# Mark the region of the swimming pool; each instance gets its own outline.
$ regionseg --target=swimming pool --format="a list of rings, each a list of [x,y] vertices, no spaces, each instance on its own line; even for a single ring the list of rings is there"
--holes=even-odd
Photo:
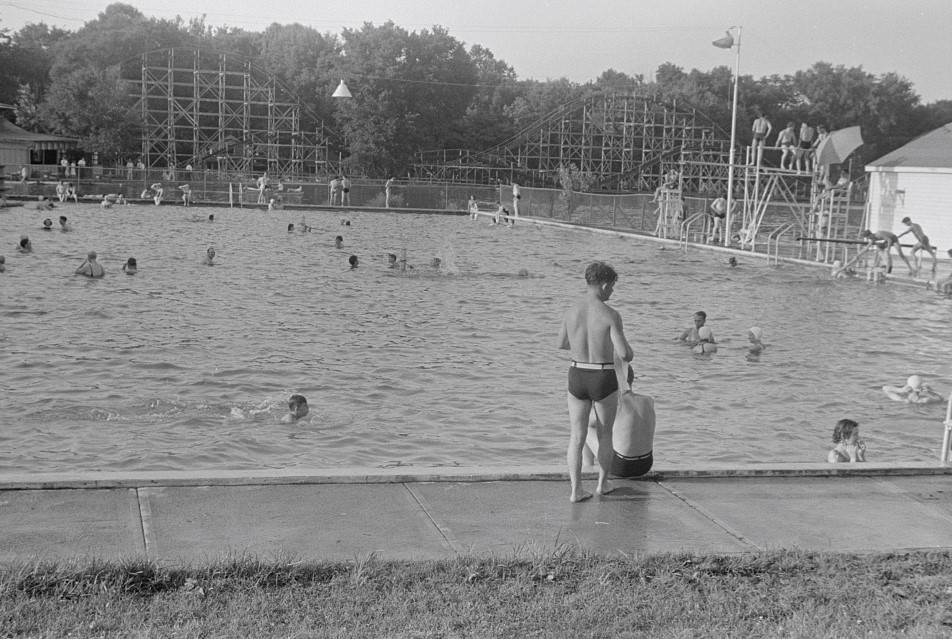
[[[858,420],[872,461],[925,461],[937,459],[945,405],[911,406],[886,401],[879,388],[916,372],[945,395],[950,377],[949,302],[920,290],[828,279],[827,272],[793,265],[773,267],[752,256],[727,269],[724,254],[671,249],[641,239],[526,224],[509,229],[452,215],[306,212],[313,233],[288,234],[287,224],[301,220],[300,212],[141,206],[102,209],[82,203],[52,212],[70,216],[73,233],[39,231],[44,213],[24,208],[0,210],[0,237],[7,260],[0,301],[0,357],[4,390],[0,403],[0,469],[19,471],[232,469],[563,464],[568,431],[565,394],[567,352],[554,348],[561,311],[584,288],[583,267],[595,258],[610,261],[621,275],[611,302],[621,313],[635,350],[636,390],[656,397],[658,463],[823,461],[834,422],[845,416]],[[701,308],[721,347],[714,356],[696,356],[673,340]],[[311,415],[294,424],[280,423],[290,393],[303,393],[311,404]],[[108,273],[101,281],[71,275],[88,250],[96,250]],[[767,350],[758,362],[745,361],[746,330],[762,326]],[[412,269],[404,274],[387,268],[386,253],[405,249]],[[21,232],[30,234],[36,252],[21,256],[11,250]],[[130,255],[138,259],[140,273],[126,277],[119,268]],[[208,245],[219,253],[214,267],[200,263]],[[449,268],[437,271],[428,262],[438,254]],[[349,254],[360,255],[360,268],[348,269]],[[344,236],[344,249],[332,246],[336,234]]]

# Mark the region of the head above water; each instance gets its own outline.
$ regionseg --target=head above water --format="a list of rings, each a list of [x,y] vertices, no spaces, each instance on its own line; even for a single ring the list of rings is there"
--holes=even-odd
[[[350,255],[348,259],[350,265],[352,269],[357,268],[359,264],[359,260],[358,256],[354,255]]]
[[[127,266],[131,268],[136,268],[137,266],[137,262],[136,258],[132,257],[129,257],[127,261]]]
[[[599,286],[616,283],[618,278],[617,272],[611,266],[604,262],[596,261],[588,265],[585,272],[585,278],[588,285],[593,286]]]
[[[849,441],[853,434],[858,431],[859,426],[857,422],[849,419],[841,419],[836,423],[833,433],[832,440],[834,444],[842,442]]]
[[[288,408],[293,417],[297,419],[307,415],[309,411],[307,400],[303,395],[297,394],[290,395],[288,402]]]
[[[697,329],[705,325],[706,319],[706,313],[703,311],[696,311],[693,316],[693,320]]]
[[[51,227],[53,223],[51,219],[47,218],[43,220],[43,226],[47,228]]]
[[[901,222],[905,224],[911,224],[911,220],[909,216],[902,218]]]
[[[97,253],[94,251],[89,251],[87,254],[87,259],[90,260],[96,260],[97,258]]]
[[[209,258],[211,258],[215,257],[216,253],[215,249],[212,247],[208,247],[206,253]]]
[[[916,391],[921,390],[923,384],[920,375],[913,375],[908,378],[906,384],[906,388]]]
[[[749,336],[756,341],[761,341],[763,333],[761,328],[756,326],[749,329]]]

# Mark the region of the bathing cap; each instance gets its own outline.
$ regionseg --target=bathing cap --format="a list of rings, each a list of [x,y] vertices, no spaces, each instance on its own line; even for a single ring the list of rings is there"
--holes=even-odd
[[[749,329],[749,332],[754,336],[757,341],[761,340],[762,336],[762,329],[756,326]]]
[[[698,335],[700,339],[710,339],[712,336],[712,332],[710,328],[706,326],[699,328]]]
[[[916,375],[911,375],[907,380],[906,385],[912,389],[917,390],[921,387],[922,383],[920,376]]]

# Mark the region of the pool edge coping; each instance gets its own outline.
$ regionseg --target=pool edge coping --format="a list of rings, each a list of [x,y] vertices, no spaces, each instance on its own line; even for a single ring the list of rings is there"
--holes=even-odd
[[[290,469],[282,470],[96,472],[62,473],[0,473],[0,491],[21,490],[100,489],[165,487],[319,485],[342,484],[378,484],[444,482],[567,481],[568,475],[565,466],[501,467],[484,466],[424,469],[403,466],[391,468]],[[937,462],[837,464],[815,463],[745,464],[702,464],[690,467],[659,466],[633,481],[658,481],[676,479],[761,479],[765,478],[895,476],[922,475],[952,475],[952,465],[943,465]],[[592,469],[582,473],[586,479],[596,477]]]

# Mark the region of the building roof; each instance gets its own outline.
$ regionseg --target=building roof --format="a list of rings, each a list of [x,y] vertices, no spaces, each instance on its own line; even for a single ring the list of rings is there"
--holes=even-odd
[[[897,167],[934,168],[952,168],[952,123],[947,124],[921,136],[882,157],[867,164],[867,167],[893,168]]]
[[[21,128],[3,118],[0,118],[0,143],[9,143],[27,146],[35,150],[63,150],[77,147],[77,139],[31,132]]]

